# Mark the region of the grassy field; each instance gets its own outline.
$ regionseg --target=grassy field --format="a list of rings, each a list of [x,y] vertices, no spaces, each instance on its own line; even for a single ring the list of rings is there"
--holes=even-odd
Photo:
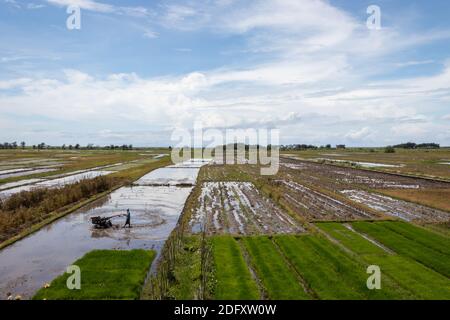
[[[419,229],[411,225],[388,225],[387,222],[352,222],[353,228],[373,238],[400,255],[405,256],[417,261],[426,266],[447,277],[450,277],[450,255],[447,254],[449,238],[431,232]]]
[[[408,293],[396,286],[391,279],[387,278],[383,279],[383,290],[369,290],[366,285],[366,280],[368,276],[366,272],[367,266],[357,261],[335,245],[323,238],[315,236],[276,236],[276,241],[288,258],[320,299],[400,299],[409,297]]]
[[[214,294],[215,298],[219,300],[234,299],[256,300],[260,298],[260,295],[256,284],[249,271],[238,243],[235,239],[229,236],[218,236],[212,238],[213,252],[213,256],[215,271],[215,278],[217,283]]]
[[[404,299],[410,297],[416,299],[450,299],[450,280],[437,272],[408,257],[389,252],[371,242],[363,237],[358,233],[346,227],[339,223],[321,223],[316,225],[338,241],[344,246],[359,256],[362,260],[368,264],[378,265],[382,273],[382,292],[385,288],[386,276],[393,280],[397,284],[398,288],[403,288],[405,291]],[[419,229],[405,223],[390,222],[386,223],[397,227],[404,226],[406,230]]]
[[[74,300],[127,299],[138,299],[148,271],[152,262],[155,257],[155,251],[137,250],[126,251],[110,250],[95,250],[88,253],[80,259],[73,263],[81,269],[81,289],[77,290],[71,290],[67,288],[66,282],[70,274],[65,273],[52,281],[50,287],[40,289],[32,299],[39,300],[45,299],[50,300]]]
[[[256,237],[248,237],[242,238],[242,241],[251,258],[251,262],[255,269],[265,288],[270,299],[290,299],[294,300],[309,299],[310,297],[304,290],[298,278],[295,273],[293,273],[285,262],[283,257],[277,250],[273,243],[268,237],[260,236]]]

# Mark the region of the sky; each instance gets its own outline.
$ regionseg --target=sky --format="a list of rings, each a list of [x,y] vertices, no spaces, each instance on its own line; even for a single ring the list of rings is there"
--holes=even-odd
[[[204,128],[231,129],[263,128],[280,130],[280,143],[337,144],[352,146],[384,146],[408,141],[450,144],[450,1],[357,0],[211,0],[179,1],[9,0],[0,0],[0,142],[24,141],[29,145],[43,142],[54,145],[79,143],[85,145],[132,144],[136,146],[172,146],[171,136],[175,129],[192,129],[195,123],[201,123]],[[368,5],[377,5],[381,11],[380,29],[367,28]],[[66,10],[71,4],[80,7],[80,29],[68,29],[66,23],[70,15]]]

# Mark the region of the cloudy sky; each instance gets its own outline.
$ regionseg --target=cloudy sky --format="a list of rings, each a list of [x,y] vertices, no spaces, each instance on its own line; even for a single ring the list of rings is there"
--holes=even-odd
[[[162,146],[172,144],[169,137],[175,128],[191,128],[196,120],[211,128],[280,128],[280,143],[345,144],[355,146],[378,146],[410,141],[450,144],[450,1],[312,0],[201,0],[171,1],[15,0],[0,0],[0,141],[25,141],[29,144],[44,142],[51,144],[75,143],[114,144],[130,143],[139,146]],[[66,8],[72,3],[81,7],[81,30],[68,30]],[[381,8],[381,30],[367,29],[367,8],[371,3]]]

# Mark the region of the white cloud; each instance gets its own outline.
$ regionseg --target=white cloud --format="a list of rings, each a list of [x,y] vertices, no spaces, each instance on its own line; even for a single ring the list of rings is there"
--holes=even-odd
[[[366,138],[373,133],[372,132],[369,127],[365,127],[358,130],[352,130],[347,133],[344,137],[350,140],[352,140],[361,141],[361,140]]]
[[[27,9],[33,10],[36,9],[40,9],[46,7],[46,6],[42,4],[28,3],[27,5]]]
[[[397,63],[396,62],[395,66],[400,67],[405,67],[412,66],[423,65],[435,63],[435,61],[433,60],[411,60],[413,61],[409,61]]]
[[[191,127],[195,120],[203,120],[206,127],[280,127],[288,143],[300,142],[321,144],[348,141],[355,145],[369,143],[386,144],[427,137],[441,139],[440,143],[450,143],[450,135],[441,122],[448,118],[434,119],[433,114],[442,114],[447,111],[441,102],[450,97],[450,65],[435,75],[384,81],[368,81],[369,76],[386,71],[378,69],[377,58],[386,56],[395,51],[429,42],[449,38],[450,32],[436,30],[428,33],[407,34],[395,27],[385,28],[380,32],[368,31],[364,20],[358,19],[324,1],[290,0],[257,0],[245,2],[223,0],[187,2],[182,5],[164,5],[161,16],[156,17],[153,25],[135,26],[145,37],[152,38],[159,36],[156,26],[187,31],[198,30],[241,37],[244,41],[243,55],[248,52],[270,53],[267,58],[256,63],[243,62],[236,65],[172,76],[144,78],[135,73],[121,73],[100,77],[76,70],[63,70],[63,77],[38,76],[0,81],[0,90],[15,89],[13,93],[0,91],[0,110],[7,109],[18,115],[37,115],[51,118],[68,125],[73,121],[95,127],[92,138],[109,139],[123,137],[141,139],[140,132],[146,132],[149,127],[163,133],[177,126]],[[142,16],[150,14],[148,10],[138,7],[121,7],[90,0],[47,0],[53,5],[79,4],[82,9],[105,13]],[[433,59],[397,63],[397,67],[433,63]],[[187,52],[191,49],[180,48],[174,50]],[[385,65],[391,69],[394,63],[390,62]],[[433,135],[437,130],[444,133]]]

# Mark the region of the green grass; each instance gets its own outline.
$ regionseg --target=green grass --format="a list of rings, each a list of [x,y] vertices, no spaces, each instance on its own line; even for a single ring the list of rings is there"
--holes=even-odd
[[[417,261],[449,278],[450,276],[450,255],[441,252],[442,246],[438,241],[442,241],[442,244],[448,243],[446,238],[430,231],[423,230],[414,236],[411,233],[413,229],[406,227],[388,227],[386,223],[372,222],[355,222],[351,225],[358,231],[364,233],[375,239],[387,247],[399,254],[410,258]],[[402,230],[395,231],[390,228],[398,228]],[[407,237],[401,234],[401,231],[409,236]],[[423,244],[428,242],[428,246]]]
[[[260,296],[257,285],[252,277],[244,259],[238,243],[232,236],[218,236],[212,238],[213,254],[216,283],[214,294],[215,298],[220,300],[235,299],[257,300]]]
[[[260,236],[255,237],[246,237],[242,239],[245,246],[248,251],[255,269],[265,288],[270,299],[299,299],[309,299],[310,297],[304,290],[299,281],[295,273],[291,271],[281,255],[268,237]]]
[[[390,279],[384,279],[384,286],[382,290],[370,290],[367,288],[366,281],[369,275],[366,272],[367,265],[356,261],[341,249],[334,244],[324,238],[309,235],[300,237],[292,236],[277,236],[275,240],[283,251],[312,289],[320,299],[400,299],[406,295],[408,297],[407,292],[393,284]]]
[[[385,278],[383,275],[386,275],[400,286],[410,292],[413,298],[420,299],[450,299],[450,281],[442,275],[413,260],[403,256],[390,254],[385,251],[364,238],[356,232],[351,231],[339,223],[321,223],[316,226],[318,226],[346,247],[360,256],[365,262],[379,266],[382,272],[382,289],[384,286]],[[411,225],[411,230],[417,229],[424,230]],[[400,223],[405,225],[406,229],[410,229],[408,224]],[[398,222],[388,222],[396,226]]]
[[[378,225],[381,225],[411,240],[419,243],[427,247],[444,254],[450,257],[450,237],[446,237],[431,231],[426,230],[420,227],[415,226],[411,224],[399,221],[395,222],[377,222]]]
[[[33,298],[37,300],[45,299],[52,300],[57,300],[62,299],[66,300],[79,299],[83,300],[118,299],[138,299],[149,268],[156,254],[154,251],[138,250],[123,251],[117,250],[95,250],[88,253],[80,259],[72,263],[80,267],[81,273],[81,290],[71,290],[67,288],[66,282],[70,274],[65,273],[52,281],[49,288],[43,288],[39,290]]]

